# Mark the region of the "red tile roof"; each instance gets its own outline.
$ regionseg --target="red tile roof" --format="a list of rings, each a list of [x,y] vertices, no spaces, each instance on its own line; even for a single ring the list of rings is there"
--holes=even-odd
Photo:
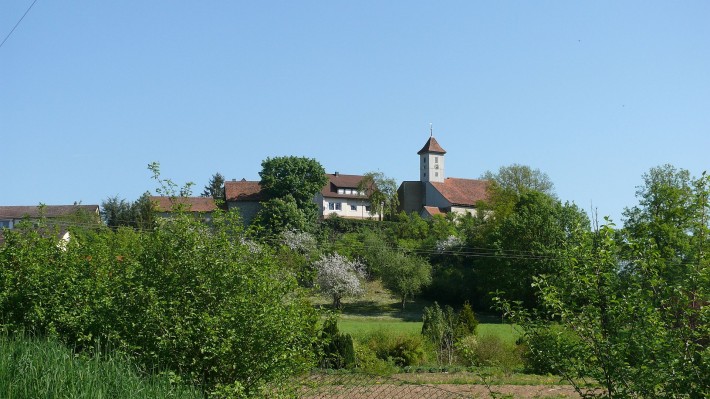
[[[81,211],[98,214],[99,209],[99,205],[44,205],[40,213],[40,206],[0,206],[0,219],[20,219],[27,216],[33,218],[39,217],[41,213],[45,217],[49,218],[66,216],[78,211]]]
[[[265,199],[265,197],[261,190],[260,182],[256,181],[248,181],[244,180],[238,181],[231,181],[225,182],[225,196],[227,201],[260,201]]]
[[[430,216],[439,215],[444,215],[445,213],[440,208],[431,206],[424,206],[423,208],[424,212]]]
[[[488,200],[487,189],[489,182],[485,180],[454,178],[446,178],[444,182],[430,182],[440,192],[443,197],[453,205],[458,205],[473,206],[480,201]]]
[[[336,174],[327,174],[329,181],[323,188],[321,191],[322,197],[349,198],[365,198],[365,196],[357,194],[338,194],[338,188],[349,189],[356,189],[358,185],[365,176],[357,175],[346,175],[338,173]]]
[[[424,146],[417,154],[422,155],[420,154],[427,153],[434,153],[445,154],[446,152],[439,144],[433,136],[428,139],[428,140]]]
[[[211,212],[217,209],[214,199],[210,197],[177,197],[155,196],[151,196],[150,200],[154,205],[156,211],[163,212],[169,212],[173,209],[173,205],[176,204],[184,205],[187,211],[194,212]]]

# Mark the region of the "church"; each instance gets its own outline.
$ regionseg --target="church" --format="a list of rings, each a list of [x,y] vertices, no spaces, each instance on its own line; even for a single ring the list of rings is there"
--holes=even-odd
[[[488,181],[484,180],[446,177],[445,160],[446,151],[442,148],[432,134],[419,152],[419,163],[420,181],[403,181],[398,190],[398,194],[400,201],[400,209],[407,213],[416,212],[423,218],[430,218],[436,215],[444,215],[451,212],[459,214],[475,213],[477,204],[487,199],[487,193]]]

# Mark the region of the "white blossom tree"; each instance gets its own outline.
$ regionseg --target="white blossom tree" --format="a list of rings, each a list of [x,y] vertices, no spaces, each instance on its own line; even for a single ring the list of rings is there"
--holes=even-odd
[[[335,253],[328,255],[322,255],[320,259],[314,263],[314,267],[317,273],[317,283],[321,293],[332,298],[334,308],[338,309],[342,308],[341,299],[345,297],[355,297],[364,294],[364,288],[362,282],[366,275],[364,265],[357,261],[352,261],[341,255]]]

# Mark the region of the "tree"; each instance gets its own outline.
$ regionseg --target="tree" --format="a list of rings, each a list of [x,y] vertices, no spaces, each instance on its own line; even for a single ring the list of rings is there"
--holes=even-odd
[[[545,359],[549,368],[569,381],[582,393],[584,381],[593,380],[602,385],[602,391],[586,392],[587,396],[610,398],[649,397],[677,397],[702,398],[710,396],[710,307],[710,229],[708,225],[710,210],[710,177],[704,174],[700,179],[687,178],[671,167],[662,167],[646,175],[647,187],[639,191],[641,205],[628,214],[643,223],[631,225],[630,233],[618,241],[618,233],[610,222],[593,232],[584,232],[589,238],[563,248],[560,255],[562,263],[556,272],[534,277],[534,283],[541,305],[536,313],[513,308],[510,302],[502,302],[503,308],[524,330],[524,341],[540,343],[539,337],[544,337],[544,345],[529,345],[537,359]],[[682,245],[668,245],[667,237],[676,237]],[[681,264],[677,262],[679,252],[683,256]],[[660,215],[681,217],[659,218]],[[649,232],[663,233],[656,237]]]
[[[690,232],[702,209],[693,205],[696,192],[689,171],[666,164],[652,169],[643,175],[644,185],[638,188],[636,195],[639,200],[639,205],[624,210],[624,233],[633,240],[649,240],[659,251],[666,264],[662,272],[664,277],[671,280],[682,274],[681,270],[693,252],[693,238]]]
[[[102,202],[100,214],[105,224],[109,227],[115,228],[120,226],[124,226],[142,229],[151,229],[154,225],[155,218],[154,215],[154,206],[150,199],[150,194],[146,192],[134,202],[127,201],[124,199],[119,199],[118,196],[110,197]]]
[[[225,201],[224,189],[225,177],[218,172],[210,177],[208,184],[204,187],[204,191],[202,193],[202,197],[211,197],[217,201]]]
[[[589,222],[586,214],[573,204],[565,204],[540,192],[530,191],[522,194],[507,217],[497,222],[487,237],[489,245],[497,256],[480,266],[477,284],[483,287],[486,294],[497,290],[504,291],[509,299],[521,301],[527,307],[537,306],[536,290],[532,287],[534,277],[543,274],[555,273],[561,266],[558,249],[577,244],[583,237],[582,231],[589,230]]]
[[[428,262],[421,258],[413,256],[408,256],[399,252],[389,250],[382,259],[380,268],[383,285],[399,297],[403,309],[405,309],[406,301],[421,292],[423,288],[430,284],[432,279],[431,275],[432,269]]]
[[[397,184],[395,180],[386,176],[381,172],[367,172],[358,185],[358,190],[366,194],[371,204],[370,215],[378,215],[380,220],[384,217],[388,219],[394,218],[397,213],[397,208],[399,205],[399,200],[397,190]]]
[[[554,185],[547,174],[537,169],[533,169],[529,166],[517,164],[513,164],[509,166],[501,166],[497,172],[488,171],[482,175],[482,179],[489,180],[488,193],[489,199],[482,209],[489,210],[495,220],[499,220],[505,217],[511,212],[512,208],[520,196],[527,192],[534,191],[540,192],[554,198]]]
[[[292,230],[303,231],[308,229],[308,222],[303,212],[299,209],[297,204],[292,196],[287,195],[280,198],[273,198],[268,200],[262,204],[260,209],[252,221],[251,228],[253,232],[260,236],[267,237],[273,237],[278,236],[286,231]]]
[[[498,188],[515,193],[520,195],[528,191],[536,191],[544,193],[550,196],[554,196],[554,185],[547,174],[537,169],[533,169],[529,166],[517,164],[513,164],[509,166],[501,166],[496,174],[488,170],[481,178],[494,182]]]
[[[304,157],[285,156],[281,157],[268,158],[262,162],[262,169],[259,173],[261,179],[260,183],[263,191],[269,198],[281,198],[288,195],[292,196],[298,208],[303,210],[309,218],[308,210],[315,206],[313,200],[316,194],[321,191],[328,181],[324,168],[317,160]]]
[[[424,307],[423,316],[422,334],[434,344],[437,354],[438,362],[441,363],[451,364],[454,359],[457,328],[458,320],[458,316],[452,307],[447,305],[442,309],[436,301],[432,306]]]
[[[342,306],[341,300],[345,297],[361,296],[364,292],[364,288],[361,280],[365,278],[365,273],[362,264],[356,261],[351,261],[340,255],[336,253],[329,255],[322,255],[320,259],[313,264],[317,274],[316,281],[321,292],[333,299],[333,307],[339,310]]]

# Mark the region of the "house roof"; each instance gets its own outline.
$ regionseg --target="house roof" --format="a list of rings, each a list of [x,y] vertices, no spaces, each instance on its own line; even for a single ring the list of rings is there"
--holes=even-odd
[[[428,216],[440,215],[444,215],[445,213],[440,208],[431,206],[424,206],[423,209],[423,213]]]
[[[42,216],[49,218],[61,217],[70,215],[78,211],[93,213],[98,214],[99,210],[99,205],[45,205],[43,206],[0,206],[0,219],[20,219],[26,217],[36,218]]]
[[[349,189],[356,189],[358,185],[362,180],[365,177],[361,175],[345,175],[336,172],[335,174],[327,174],[328,181],[321,191],[322,197],[341,198],[366,198],[366,196],[358,194],[355,190],[355,194],[338,194],[338,188]]]
[[[420,155],[424,153],[434,153],[445,154],[446,152],[439,144],[433,136],[431,136],[427,141],[423,148],[416,154]]]
[[[265,196],[261,190],[260,182],[256,181],[247,181],[243,179],[240,181],[231,181],[225,182],[225,197],[227,201],[260,201],[265,199]]]
[[[187,211],[194,212],[211,212],[217,209],[214,199],[210,197],[178,197],[156,196],[151,196],[150,199],[154,206],[156,211],[161,212],[170,212],[175,204],[183,205]]]
[[[454,178],[447,178],[442,182],[430,182],[435,189],[449,202],[453,205],[474,206],[480,201],[488,200],[487,189],[489,182],[485,180]]]

